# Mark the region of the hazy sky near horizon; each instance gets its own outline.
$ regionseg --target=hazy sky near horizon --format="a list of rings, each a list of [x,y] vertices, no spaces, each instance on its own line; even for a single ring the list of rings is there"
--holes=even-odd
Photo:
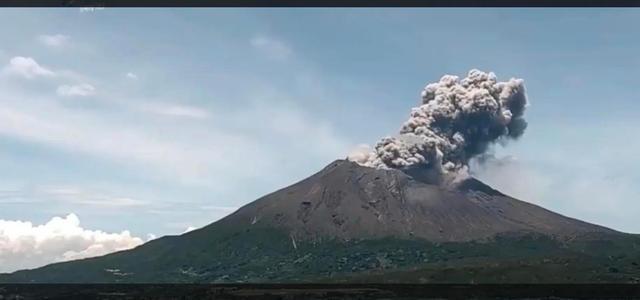
[[[638,139],[640,96],[640,9],[121,9],[109,8],[97,10],[61,9],[0,9],[0,188],[0,266],[0,272],[65,259],[100,254],[136,245],[155,236],[181,233],[190,228],[204,226],[259,197],[313,174],[360,143],[374,144],[382,136],[395,134],[419,99],[421,88],[447,74],[463,76],[472,68],[495,72],[499,79],[524,78],[531,105],[525,114],[530,126],[519,141],[495,148],[495,161],[474,171],[478,177],[501,191],[565,215],[628,232],[640,233],[640,171],[640,143]],[[43,258],[29,266],[27,261],[36,256]]]

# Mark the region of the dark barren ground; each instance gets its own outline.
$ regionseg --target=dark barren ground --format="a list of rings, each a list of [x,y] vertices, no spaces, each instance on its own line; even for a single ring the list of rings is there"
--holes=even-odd
[[[412,283],[416,284],[435,283],[478,284],[484,283],[640,283],[640,236],[623,233],[563,216],[534,205],[508,197],[474,179],[469,179],[454,187],[444,188],[397,170],[377,170],[360,166],[347,161],[336,161],[318,173],[300,182],[256,200],[223,219],[201,229],[179,236],[163,237],[133,249],[100,257],[49,265],[41,268],[0,275],[0,283],[206,283],[229,284],[252,283]],[[249,292],[245,286],[236,292]]]

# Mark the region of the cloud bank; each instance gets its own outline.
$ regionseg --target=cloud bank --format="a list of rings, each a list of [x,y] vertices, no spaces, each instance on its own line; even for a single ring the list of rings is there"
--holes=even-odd
[[[51,263],[104,255],[112,252],[129,249],[142,244],[143,239],[132,236],[130,232],[125,230],[119,233],[109,233],[81,228],[79,218],[74,214],[70,214],[63,218],[55,217],[43,225],[35,225],[30,222],[5,220],[0,220],[0,273],[15,271],[19,269],[34,268]]]

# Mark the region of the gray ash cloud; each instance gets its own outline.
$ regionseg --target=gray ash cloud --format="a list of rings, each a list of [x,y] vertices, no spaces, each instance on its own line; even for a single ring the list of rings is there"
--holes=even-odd
[[[487,73],[473,69],[461,81],[457,76],[445,75],[438,82],[427,85],[422,92],[422,100],[419,106],[412,108],[409,119],[401,126],[399,134],[382,138],[372,150],[362,146],[350,154],[349,159],[365,166],[384,169],[394,168],[399,169],[423,166],[442,174],[466,172],[470,160],[474,157],[485,153],[493,143],[519,138],[528,126],[524,116],[525,109],[528,103],[523,80],[514,78],[500,83],[492,72]]]

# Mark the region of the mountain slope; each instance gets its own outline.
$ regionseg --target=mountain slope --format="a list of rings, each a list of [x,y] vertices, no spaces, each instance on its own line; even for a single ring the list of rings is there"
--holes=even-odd
[[[403,238],[415,237],[435,241],[466,241],[486,238],[502,232],[528,231],[552,235],[570,236],[576,234],[590,232],[614,233],[609,229],[565,217],[534,205],[505,196],[474,179],[465,180],[457,188],[447,189],[423,182],[398,170],[382,170],[364,167],[348,161],[336,161],[318,173],[298,183],[259,199],[204,230],[213,230],[220,224],[233,224],[237,226],[267,226],[286,230],[296,237],[308,239],[320,239],[327,236],[345,239],[366,238],[377,238],[388,236]]]
[[[100,257],[56,264],[0,276],[0,282],[280,282],[303,281],[383,281],[398,280],[426,282],[542,282],[549,280],[572,282],[630,282],[640,277],[638,268],[640,241],[638,237],[566,217],[531,204],[508,197],[474,179],[469,179],[449,188],[431,184],[428,179],[396,170],[381,170],[364,167],[348,161],[338,160],[306,179],[256,200],[224,218],[203,228],[178,236],[163,237],[133,249]],[[569,273],[558,272],[564,267]],[[528,270],[524,276],[520,268]]]

